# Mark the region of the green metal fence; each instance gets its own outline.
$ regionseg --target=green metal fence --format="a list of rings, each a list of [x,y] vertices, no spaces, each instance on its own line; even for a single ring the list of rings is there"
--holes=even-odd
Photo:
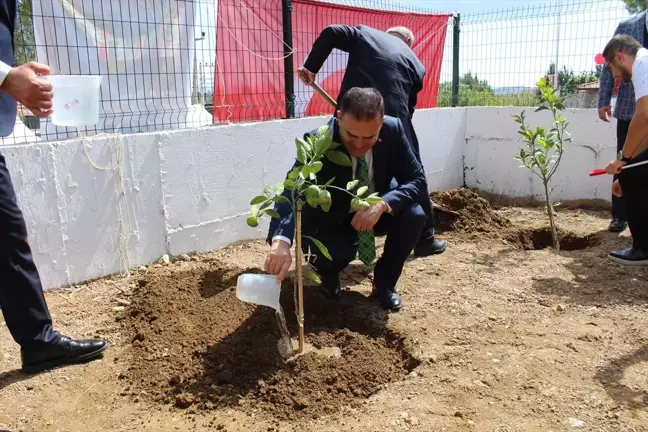
[[[439,107],[458,106],[534,106],[537,102],[535,83],[542,77],[548,78],[567,98],[567,106],[582,108],[595,107],[601,66],[597,66],[594,59],[596,54],[601,52],[620,22],[631,16],[623,0],[570,0],[565,2],[537,5],[471,14],[461,14],[454,19],[453,32],[448,32],[445,49],[438,102]]]

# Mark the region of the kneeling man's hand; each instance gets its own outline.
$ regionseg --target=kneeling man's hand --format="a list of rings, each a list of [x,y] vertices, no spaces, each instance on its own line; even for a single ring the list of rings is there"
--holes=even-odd
[[[369,209],[364,211],[358,211],[353,218],[351,223],[354,229],[358,231],[368,231],[372,230],[382,215],[384,213],[389,211],[389,205],[384,201],[371,205]]]
[[[281,240],[275,240],[272,244],[270,251],[268,252],[265,264],[265,270],[266,272],[277,276],[277,282],[281,283],[286,278],[292,263],[292,259],[290,250],[291,248],[289,244]]]

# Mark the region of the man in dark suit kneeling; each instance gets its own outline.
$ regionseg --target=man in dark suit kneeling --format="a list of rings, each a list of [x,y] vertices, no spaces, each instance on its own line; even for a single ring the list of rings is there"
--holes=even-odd
[[[308,239],[304,239],[303,250],[315,254],[311,261],[320,275],[325,293],[332,298],[338,298],[341,294],[339,274],[358,256],[366,265],[370,264],[376,257],[375,236],[387,235],[383,254],[376,264],[374,278],[374,292],[383,308],[394,311],[401,309],[401,299],[396,290],[396,285],[406,260],[419,239],[426,222],[426,216],[418,202],[427,194],[426,181],[422,167],[413,152],[402,123],[399,119],[384,115],[384,100],[376,89],[355,87],[346,92],[341,101],[338,116],[329,122],[334,142],[342,142],[340,150],[349,155],[352,161],[352,167],[337,165],[323,158],[323,167],[317,175],[317,183],[322,184],[334,177],[332,185],[342,189],[352,180],[359,180],[360,186],[368,186],[371,193],[376,192],[383,199],[366,210],[354,212],[351,208],[351,196],[343,191],[331,188],[332,205],[328,212],[305,206],[302,215],[302,234],[316,238],[327,246],[332,260],[326,259]],[[295,222],[289,204],[278,204],[274,207],[281,217],[272,220],[267,238],[271,246],[264,269],[284,280],[292,263],[290,250],[294,232]],[[392,179],[396,179],[398,186],[392,189],[390,185]]]

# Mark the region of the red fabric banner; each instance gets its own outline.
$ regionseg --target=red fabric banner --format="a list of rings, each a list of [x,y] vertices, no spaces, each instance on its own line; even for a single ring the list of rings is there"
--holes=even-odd
[[[214,109],[214,121],[247,121],[286,118],[285,97],[281,1],[268,0],[262,8],[254,7],[255,0],[219,0],[217,22],[217,58],[215,74]],[[303,64],[315,40],[326,26],[332,24],[344,24],[353,26],[362,24],[383,30],[396,26],[406,26],[416,35],[413,49],[427,70],[423,89],[419,94],[417,108],[430,108],[436,106],[445,38],[450,15],[432,15],[368,9],[328,3],[312,0],[293,0],[293,56],[295,69]],[[317,75],[317,81],[332,97],[337,98],[349,54],[334,50]],[[303,85],[295,75],[295,117],[332,114],[333,109],[309,87]]]

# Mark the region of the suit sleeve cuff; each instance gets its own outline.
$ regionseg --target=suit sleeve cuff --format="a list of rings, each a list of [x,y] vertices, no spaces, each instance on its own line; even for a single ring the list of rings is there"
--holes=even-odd
[[[3,62],[0,61],[0,86],[1,86],[9,73],[12,69],[12,67]]]
[[[284,236],[279,235],[272,237],[272,242],[276,241],[274,240],[279,240],[283,241],[289,245],[290,247],[291,245],[291,240]]]

